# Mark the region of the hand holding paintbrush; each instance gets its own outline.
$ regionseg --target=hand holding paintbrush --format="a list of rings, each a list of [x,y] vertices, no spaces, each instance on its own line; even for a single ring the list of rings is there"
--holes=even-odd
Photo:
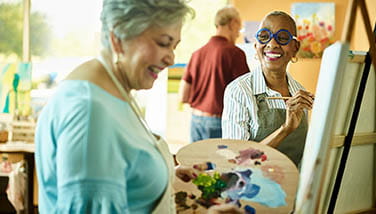
[[[314,100],[315,96],[311,93],[306,91],[300,90],[294,95],[294,96],[287,99],[286,102],[286,120],[283,126],[288,132],[291,132],[296,129],[299,125],[303,116],[304,116],[304,110],[311,110],[313,107]]]

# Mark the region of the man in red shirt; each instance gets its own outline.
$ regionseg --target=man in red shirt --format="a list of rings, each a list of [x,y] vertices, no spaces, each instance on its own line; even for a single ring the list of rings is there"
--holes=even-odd
[[[201,140],[209,138],[222,138],[221,122],[221,118],[223,107],[223,97],[225,88],[232,80],[245,73],[249,72],[244,52],[239,48],[235,46],[235,42],[238,37],[241,26],[241,20],[238,12],[234,7],[228,6],[218,11],[215,18],[216,35],[211,38],[208,43],[193,53],[184,75],[180,87],[180,95],[182,103],[189,103],[192,109],[191,134],[191,142],[195,142]]]

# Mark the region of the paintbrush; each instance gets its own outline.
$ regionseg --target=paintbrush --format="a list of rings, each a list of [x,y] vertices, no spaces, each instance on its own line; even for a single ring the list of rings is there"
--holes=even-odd
[[[265,97],[265,99],[280,99],[287,100],[291,98],[292,97]]]

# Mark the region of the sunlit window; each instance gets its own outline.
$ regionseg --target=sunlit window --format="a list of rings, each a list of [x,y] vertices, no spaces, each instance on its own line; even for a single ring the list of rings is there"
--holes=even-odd
[[[31,60],[33,63],[33,75],[37,76],[48,73],[56,73],[63,76],[80,62],[97,55],[100,48],[100,15],[102,0],[66,0],[62,1],[40,0],[31,0],[30,25],[30,44]],[[182,34],[182,41],[176,51],[176,63],[187,63],[193,51],[197,49],[207,42],[208,38],[215,33],[214,20],[215,12],[226,4],[226,0],[193,0],[189,3],[196,11],[196,19],[187,21]],[[0,58],[2,62],[22,60],[23,0],[0,0]]]
[[[32,53],[37,48],[42,49],[43,54],[32,54],[33,70],[33,74],[35,78],[41,77],[46,78],[45,75],[49,73],[51,78],[58,78],[58,80],[62,78],[80,63],[97,55],[100,48],[100,21],[99,19],[102,0],[82,0],[78,1],[74,0],[55,1],[45,0],[31,0],[31,14],[35,13],[42,17],[41,26],[35,27],[31,27],[31,34],[39,32],[44,39],[44,43],[40,43],[40,46],[30,48]],[[41,33],[40,29],[46,29]]]
[[[100,17],[100,13],[103,0],[66,0],[62,1],[44,0],[31,0],[30,13],[30,59],[32,67],[32,99],[37,102],[37,106],[33,106],[34,110],[39,111],[43,105],[47,97],[51,94],[51,90],[45,90],[52,88],[79,64],[85,61],[97,56],[101,48],[100,39],[100,32],[101,28]],[[176,56],[175,63],[184,66],[189,60],[193,52],[205,44],[215,33],[214,18],[216,11],[227,4],[229,0],[192,0],[188,3],[196,10],[196,17],[192,20],[187,20],[182,31],[182,39],[175,52]],[[21,62],[23,59],[23,34],[24,0],[0,0],[0,66],[6,63],[13,62]],[[173,93],[176,93],[176,87],[178,83],[178,79],[169,81],[169,85],[174,85]],[[167,93],[166,83],[164,83],[165,89],[163,93]],[[169,97],[167,102],[176,102],[173,100]]]
[[[11,62],[15,62],[22,58],[22,41],[23,19],[23,5],[21,0],[0,0],[0,63],[4,63],[7,61]]]

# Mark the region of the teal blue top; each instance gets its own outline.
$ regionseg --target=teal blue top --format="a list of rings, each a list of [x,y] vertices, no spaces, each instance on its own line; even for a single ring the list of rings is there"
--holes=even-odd
[[[39,188],[39,213],[46,213],[145,213],[150,214],[167,186],[168,180],[168,170],[163,158],[132,110],[129,104],[113,96],[97,86],[87,81],[75,80],[61,82],[55,93],[43,110],[38,120],[35,139],[36,147],[35,155]]]

